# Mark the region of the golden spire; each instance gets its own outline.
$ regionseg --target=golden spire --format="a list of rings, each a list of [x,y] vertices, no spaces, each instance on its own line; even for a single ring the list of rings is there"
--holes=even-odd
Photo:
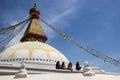
[[[25,32],[23,38],[22,36],[21,42],[28,41],[39,41],[44,42],[48,39],[47,38],[44,32],[44,31],[41,26],[39,22],[39,20],[41,17],[40,16],[40,12],[36,5],[36,2],[34,6],[34,7],[30,9],[29,15],[30,13],[29,19],[30,17],[30,22]]]

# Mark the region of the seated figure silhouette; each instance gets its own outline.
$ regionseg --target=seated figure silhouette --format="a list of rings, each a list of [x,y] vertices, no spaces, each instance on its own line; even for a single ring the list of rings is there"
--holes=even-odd
[[[72,64],[71,61],[68,65],[68,69],[72,71],[73,71],[72,67]]]
[[[60,62],[58,60],[56,64],[56,69],[60,69],[61,67]]]
[[[66,63],[62,62],[61,69],[65,69],[65,64]]]
[[[81,69],[80,64],[79,62],[76,62],[76,70],[80,70]]]

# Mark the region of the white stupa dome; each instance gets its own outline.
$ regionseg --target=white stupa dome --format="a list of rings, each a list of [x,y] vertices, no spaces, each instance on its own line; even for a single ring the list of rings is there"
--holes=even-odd
[[[5,62],[3,61],[8,62],[21,61],[25,60],[26,61],[38,61],[36,62],[40,61],[56,62],[55,63],[57,62],[55,61],[66,62],[64,63],[69,63],[68,59],[60,52],[54,48],[49,45],[45,43],[39,42],[22,42],[24,43],[20,43],[13,46],[9,48],[8,48],[0,54],[0,61]]]

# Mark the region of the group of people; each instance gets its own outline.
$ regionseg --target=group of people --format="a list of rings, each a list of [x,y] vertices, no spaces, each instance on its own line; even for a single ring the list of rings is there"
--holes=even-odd
[[[66,69],[73,71],[72,65],[73,66],[71,62],[68,64],[67,69],[65,64],[63,61],[61,65],[60,62],[61,61],[57,61],[56,65],[56,69]],[[79,62],[76,62],[76,70],[80,70],[81,68]]]

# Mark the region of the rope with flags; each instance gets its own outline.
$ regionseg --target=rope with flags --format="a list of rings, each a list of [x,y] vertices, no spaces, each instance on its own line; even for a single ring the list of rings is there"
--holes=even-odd
[[[25,26],[29,21],[29,19],[27,19],[13,26],[6,28],[2,29],[1,32],[6,32],[10,30],[13,30],[5,39],[0,42],[0,52],[2,52],[7,44],[18,34],[22,31]]]
[[[5,33],[11,30],[13,30],[17,28],[17,27],[21,27],[19,26],[24,23],[30,19],[25,19],[24,21],[20,22],[19,23],[12,26],[6,28],[0,29],[0,35]]]
[[[87,46],[82,43],[79,43],[67,35],[57,29],[45,21],[46,20],[41,19],[42,22],[47,25],[47,27],[51,28],[51,29],[59,35],[63,37],[63,39],[64,39],[75,45],[75,46],[84,51],[89,53],[94,56],[99,58],[112,64],[120,68],[120,61],[117,60],[103,54],[99,52],[94,49]]]

